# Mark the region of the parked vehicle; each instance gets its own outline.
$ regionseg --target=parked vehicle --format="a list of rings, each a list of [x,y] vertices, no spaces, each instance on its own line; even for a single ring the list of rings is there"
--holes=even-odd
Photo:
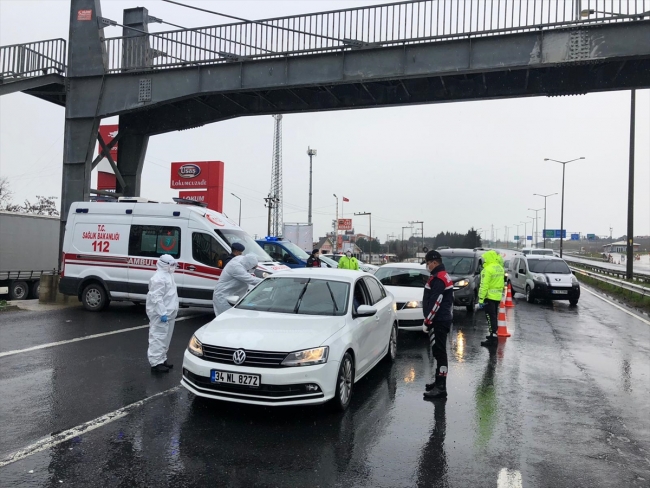
[[[313,236],[313,225],[304,223],[283,223],[283,240],[291,242],[307,253],[312,253],[314,241]]]
[[[552,300],[568,300],[571,305],[577,305],[580,295],[580,284],[564,260],[553,256],[537,255],[529,255],[516,258],[510,262],[509,277],[513,292],[525,294],[528,302],[533,304],[537,299]]]
[[[229,297],[233,307],[195,332],[184,355],[182,385],[195,395],[225,401],[269,406],[332,403],[339,411],[349,407],[355,384],[383,358],[395,360],[397,343],[397,320],[393,307],[394,299],[373,276],[346,270],[313,269],[309,268],[278,273],[264,280],[244,297]]]
[[[359,265],[359,269],[366,272],[373,274],[379,269],[379,266],[374,266],[376,265],[369,264],[357,259]],[[344,254],[324,254],[321,255],[334,260],[338,262]]]
[[[538,248],[522,248],[520,252],[524,255],[543,255],[552,256],[554,255],[554,251],[552,249]]]
[[[338,268],[338,262],[330,258],[320,254],[319,258],[321,262],[322,263],[328,268]]]
[[[306,267],[307,259],[309,258],[309,254],[292,242],[287,240],[274,237],[267,237],[263,239],[256,241],[262,249],[276,261],[281,263],[291,268],[301,268]]]
[[[454,283],[454,305],[459,306],[465,306],[468,313],[473,313],[478,302],[478,292],[480,285],[480,276],[483,264],[482,257],[483,251],[477,251],[470,249],[444,249],[439,251],[442,257],[445,268]]]
[[[58,257],[60,226],[60,221],[58,217],[44,216],[1,211],[0,216],[0,294],[8,294],[10,300],[23,300],[30,297],[39,298],[40,277],[42,272],[56,272],[58,268]]]
[[[238,241],[245,246],[244,254],[256,254],[260,263],[255,273],[262,278],[287,267],[272,260],[243,229],[222,214],[196,205],[156,203],[149,203],[145,199],[123,198],[116,202],[76,202],[71,205],[63,244],[63,263],[59,285],[60,293],[79,297],[87,311],[101,311],[113,300],[144,303],[148,290],[148,283],[156,268],[157,258],[168,253],[180,263],[175,276],[181,305],[212,307],[213,290],[222,270],[223,258],[231,252],[230,245]]]
[[[404,330],[421,331],[424,319],[422,307],[423,289],[429,278],[430,274],[424,264],[414,263],[388,263],[379,268],[375,276],[395,298],[396,306],[396,313],[399,328]]]

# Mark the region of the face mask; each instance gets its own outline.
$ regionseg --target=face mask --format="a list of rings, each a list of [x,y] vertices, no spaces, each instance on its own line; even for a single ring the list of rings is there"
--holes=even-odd
[[[346,253],[346,255],[349,259],[351,257],[351,253]]]

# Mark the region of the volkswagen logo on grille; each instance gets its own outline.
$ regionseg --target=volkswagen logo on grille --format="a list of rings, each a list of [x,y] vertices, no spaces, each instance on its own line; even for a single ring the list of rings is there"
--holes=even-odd
[[[244,350],[243,349],[239,349],[233,353],[233,360],[235,364],[240,365],[244,363],[246,359],[246,354]]]

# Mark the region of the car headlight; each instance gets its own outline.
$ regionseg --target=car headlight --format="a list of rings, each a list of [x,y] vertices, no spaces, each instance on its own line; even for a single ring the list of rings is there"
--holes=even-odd
[[[254,272],[255,276],[262,279],[267,277],[271,275],[271,274],[260,269],[258,269],[256,268]]]
[[[572,283],[574,284],[578,284],[579,282],[579,280],[575,277],[577,276],[572,275],[571,278]]]
[[[470,282],[466,279],[462,279],[464,280],[459,280],[458,282],[454,283],[454,285],[460,288],[468,286]]]
[[[329,348],[328,346],[293,352],[287,355],[281,364],[284,366],[306,366],[326,363],[328,358]]]
[[[397,311],[397,304],[394,302],[393,301],[392,307],[394,311]]]
[[[203,355],[203,351],[201,342],[193,335],[188,345],[188,351],[194,355],[198,357],[202,357]]]
[[[533,273],[532,276],[534,281],[536,281],[542,283],[546,283],[546,277],[542,274],[537,274]]]
[[[422,308],[422,302],[420,301],[408,301],[404,307],[405,308]]]

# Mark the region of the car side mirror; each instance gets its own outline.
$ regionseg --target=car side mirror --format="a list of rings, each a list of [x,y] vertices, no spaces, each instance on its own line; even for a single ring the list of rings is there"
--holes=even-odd
[[[227,295],[226,300],[231,306],[233,306],[238,302],[240,297],[238,296],[228,296]]]
[[[517,272],[524,274],[525,274],[525,270],[523,269],[519,269],[519,271]]]
[[[377,312],[377,308],[373,306],[364,305],[360,305],[357,309],[356,313],[355,315],[359,317],[365,317],[374,316]]]

